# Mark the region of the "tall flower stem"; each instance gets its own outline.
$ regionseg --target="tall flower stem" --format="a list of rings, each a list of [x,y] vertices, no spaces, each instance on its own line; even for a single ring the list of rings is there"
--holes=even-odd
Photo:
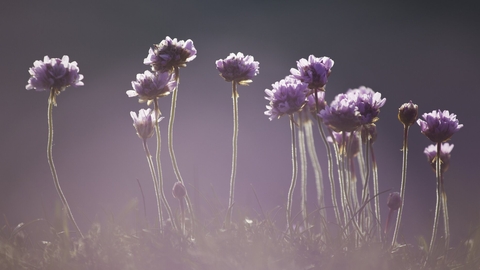
[[[313,133],[312,126],[312,122],[308,117],[306,122],[305,120],[304,127],[305,133],[307,146],[307,150],[314,172],[316,181],[317,197],[317,202],[320,209],[320,213],[325,219],[326,217],[325,203],[324,196],[324,189],[322,171],[318,157],[316,152]]]
[[[308,229],[308,224],[307,201],[307,160],[305,140],[305,134],[304,129],[305,121],[304,116],[302,110],[298,114],[299,124],[299,128],[297,129],[298,137],[298,144],[300,159],[300,166],[301,176],[300,180],[301,186],[301,208],[302,218],[304,222],[304,227]]]
[[[406,183],[407,167],[408,145],[408,137],[409,125],[404,125],[403,147],[402,152],[403,152],[402,175],[400,192],[400,196],[402,199],[401,205],[399,209],[398,210],[396,222],[391,246],[393,248],[396,244],[400,226],[403,211],[405,196]]]
[[[235,181],[237,162],[237,152],[238,130],[238,98],[239,96],[237,90],[237,83],[234,81],[232,81],[232,89],[233,111],[233,119],[234,125],[233,129],[232,148],[232,167],[230,183],[229,204],[228,208],[227,213],[226,223],[227,227],[230,226],[231,218],[233,210],[234,198],[234,193]]]
[[[161,197],[159,189],[159,183],[157,177],[155,173],[154,165],[152,159],[152,157],[148,148],[148,146],[146,142],[146,139],[143,139],[143,147],[146,154],[147,160],[152,178],[153,181],[156,198],[157,204],[157,208],[159,220],[159,229],[161,233],[163,229],[163,215],[161,205]]]
[[[441,200],[443,212],[444,225],[445,241],[445,247],[447,251],[449,247],[450,234],[449,227],[449,220],[447,202],[447,197],[446,192],[444,186],[443,175],[443,171],[440,172],[441,194]]]
[[[163,183],[163,179],[161,163],[160,157],[161,147],[161,138],[158,120],[161,114],[158,104],[158,99],[156,98],[155,97],[154,102],[155,120],[156,118],[155,124],[156,136],[157,140],[156,157],[158,181],[158,187],[160,194],[162,200],[167,211],[170,221],[171,219],[172,226],[174,230],[177,230],[177,228],[174,216],[173,217],[172,211],[169,205],[164,192]]]
[[[372,173],[373,183],[374,197],[375,195],[374,201],[375,213],[377,228],[377,233],[380,238],[382,237],[381,230],[381,215],[380,210],[379,195],[378,170],[378,169],[374,152],[373,147],[373,140],[369,138],[369,144],[372,162]]]
[[[330,185],[331,193],[331,198],[334,210],[336,221],[338,225],[341,225],[342,223],[339,209],[338,208],[338,203],[336,195],[335,184],[334,174],[333,169],[333,158],[331,149],[326,137],[325,132],[323,129],[321,118],[316,114],[317,124],[321,137],[324,143],[327,155],[327,159],[328,173]],[[318,105],[317,107],[317,112],[318,114]]]
[[[81,238],[85,238],[75,220],[68,203],[66,198],[60,186],[60,185],[55,167],[53,159],[53,131],[54,133],[53,126],[53,108],[56,104],[55,99],[56,91],[53,87],[50,91],[50,94],[48,102],[48,132],[47,153],[47,157],[54,183],[56,189],[71,221],[73,223],[81,237]]]
[[[436,197],[436,201],[435,214],[433,227],[432,231],[432,235],[430,243],[429,252],[429,256],[431,255],[435,246],[435,244],[437,233],[439,220],[441,201],[442,186],[441,175],[441,162],[440,158],[441,144],[439,141],[437,144],[437,155],[435,159],[436,165],[436,176],[437,180]]]
[[[291,182],[288,193],[286,214],[287,218],[287,223],[290,235],[293,239],[293,235],[292,212],[292,207],[293,195],[297,179],[297,169],[298,171],[296,148],[295,124],[293,115],[291,113],[290,118],[290,125],[292,141],[292,177]]]
[[[176,105],[178,93],[179,81],[179,68],[175,67],[174,71],[175,77],[177,84],[175,91],[173,91],[171,105],[168,128],[168,144],[169,152],[172,163],[177,180],[185,186],[184,182],[177,164],[176,158],[173,146],[173,129],[175,117]],[[187,193],[185,198],[189,214],[190,214],[192,227],[192,235],[194,230],[194,225],[195,219],[193,209],[188,193]]]

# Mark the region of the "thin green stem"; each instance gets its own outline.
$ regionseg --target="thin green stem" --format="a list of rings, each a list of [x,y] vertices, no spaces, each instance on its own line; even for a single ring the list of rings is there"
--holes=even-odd
[[[429,248],[429,252],[428,255],[430,256],[433,252],[434,246],[435,248],[435,243],[437,234],[439,219],[440,212],[441,198],[441,187],[442,189],[441,180],[441,168],[440,151],[441,143],[437,143],[437,154],[435,159],[436,165],[436,176],[437,180],[436,197],[436,201],[435,214],[431,240]]]
[[[400,208],[398,209],[396,222],[391,246],[393,249],[397,243],[397,239],[400,227],[403,210],[404,206],[405,196],[406,183],[407,167],[408,145],[408,135],[409,127],[408,125],[404,125],[403,147],[402,151],[403,153],[402,174],[401,185],[400,190],[401,204]]]
[[[301,208],[302,218],[304,222],[304,228],[308,228],[308,224],[307,201],[307,159],[306,152],[304,127],[305,121],[301,110],[298,114],[299,124],[299,128],[297,129],[298,137],[298,144],[300,159],[300,166],[301,176],[300,180],[301,186]]]
[[[449,247],[450,236],[449,223],[449,219],[447,203],[447,195],[444,186],[443,175],[443,171],[441,171],[441,177],[440,175],[441,183],[441,189],[442,197],[441,195],[443,214],[444,223],[445,241],[445,247],[447,251]]]
[[[159,190],[159,184],[155,171],[153,162],[152,157],[148,148],[148,146],[146,142],[146,138],[143,141],[143,147],[146,154],[147,160],[152,178],[153,183],[156,197],[157,204],[157,208],[159,220],[159,227],[160,233],[162,232],[163,228],[163,215],[161,205],[161,196]]]
[[[53,131],[54,133],[53,126],[53,106],[56,106],[55,99],[55,89],[51,89],[50,94],[48,105],[48,111],[47,115],[48,121],[48,134],[47,151],[47,155],[48,161],[53,179],[55,187],[59,196],[72,223],[73,223],[81,237],[81,238],[85,238],[81,231],[74,218],[65,196],[60,186],[60,185],[55,167],[53,159]]]
[[[177,228],[175,220],[170,207],[167,200],[164,192],[162,171],[160,155],[161,149],[161,136],[159,126],[159,122],[156,120],[160,118],[161,113],[158,104],[158,99],[155,98],[154,100],[155,122],[155,126],[157,142],[156,155],[157,170],[158,180],[158,188],[160,192],[160,194],[170,220],[171,220],[172,226],[174,230],[177,230]]]
[[[287,219],[287,223],[290,235],[293,239],[294,230],[293,232],[292,215],[292,207],[293,195],[297,179],[297,171],[298,167],[297,162],[296,147],[295,128],[295,124],[293,115],[290,115],[290,125],[292,141],[292,177],[291,182],[288,193],[287,206],[286,213]]]
[[[379,193],[378,173],[378,169],[374,152],[372,139],[368,139],[371,154],[372,164],[372,173],[373,183],[374,195],[380,194]],[[374,202],[375,210],[375,214],[377,226],[376,225],[377,230],[376,230],[378,235],[381,239],[382,236],[381,231],[381,216],[380,209],[379,196],[375,196]]]
[[[231,219],[233,210],[234,198],[234,193],[235,181],[237,162],[237,152],[238,130],[238,98],[239,96],[237,90],[237,85],[235,81],[232,81],[232,89],[233,111],[233,119],[234,125],[233,129],[232,148],[232,167],[230,183],[229,208],[228,206],[226,222],[227,227],[230,226]]]
[[[177,163],[173,145],[173,129],[175,117],[177,98],[178,94],[179,82],[179,68],[175,67],[174,71],[175,77],[177,84],[175,91],[173,91],[171,105],[169,120],[168,129],[168,146],[169,152],[173,167],[176,178],[180,182],[185,186],[185,184],[179,170]],[[191,218],[192,230],[192,235],[194,230],[194,223],[195,219],[193,209],[188,192],[185,197],[188,210]]]
[[[318,158],[315,147],[313,132],[312,127],[312,121],[306,116],[307,120],[304,123],[304,127],[307,145],[307,150],[314,172],[316,182],[317,198],[318,207],[320,208],[320,213],[324,219],[326,217],[326,213],[324,197],[324,190],[322,170]]]
[[[319,116],[316,113],[315,117],[316,117],[318,129],[320,133],[322,139],[324,143],[327,155],[327,159],[328,173],[330,185],[331,194],[331,198],[334,210],[336,221],[338,225],[342,225],[342,222],[338,205],[338,201],[336,195],[335,182],[333,168],[333,158],[331,149],[322,126],[322,122]]]

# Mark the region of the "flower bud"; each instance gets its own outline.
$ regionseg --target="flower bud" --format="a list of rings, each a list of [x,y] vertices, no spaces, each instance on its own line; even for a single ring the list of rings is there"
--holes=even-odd
[[[414,104],[411,100],[409,103],[405,103],[399,108],[398,117],[399,121],[405,125],[407,127],[411,126],[416,121],[418,114],[418,105]]]
[[[175,198],[180,199],[186,196],[186,189],[184,185],[180,182],[179,181],[175,183],[172,190],[172,193]]]
[[[401,207],[402,201],[402,199],[399,193],[400,192],[392,192],[394,193],[390,193],[388,198],[387,201],[387,206],[393,211],[397,210]]]

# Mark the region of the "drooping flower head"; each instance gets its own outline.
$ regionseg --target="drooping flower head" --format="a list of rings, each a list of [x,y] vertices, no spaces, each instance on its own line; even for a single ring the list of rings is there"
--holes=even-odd
[[[316,115],[317,110],[316,105],[317,107],[317,103],[315,100],[315,94],[311,94],[307,96],[307,105],[311,113],[315,113]],[[327,104],[324,98],[325,96],[325,92],[322,91],[317,93],[318,101],[318,111],[319,111],[323,110],[326,106]]]
[[[177,181],[174,185],[172,189],[172,195],[177,199],[181,199],[186,196],[186,189],[184,185],[181,182]]]
[[[149,105],[155,98],[166,96],[170,94],[176,87],[177,83],[173,78],[173,74],[168,72],[157,72],[153,73],[147,70],[142,74],[137,74],[136,81],[132,81],[132,86],[134,90],[129,90],[125,93],[130,97],[134,97],[139,96],[139,103],[148,102]]]
[[[244,56],[240,51],[236,55],[232,53],[225,59],[220,59],[216,61],[216,67],[222,77],[228,82],[233,81],[241,85],[247,85],[252,82],[253,77],[259,74],[259,62],[254,60],[253,56],[249,55]]]
[[[308,84],[308,89],[314,89],[323,90],[328,81],[327,79],[331,72],[331,68],[334,66],[334,61],[328,57],[322,57],[318,58],[311,54],[307,60],[303,58],[297,61],[297,69],[292,68],[290,71],[293,76],[297,79],[303,82]]]
[[[323,121],[326,125],[330,127],[333,131],[340,132],[351,132],[356,130],[360,127],[361,123],[361,116],[355,101],[349,98],[348,94],[338,94],[335,98],[330,105],[328,105],[322,110],[317,114]]]
[[[327,141],[330,143],[336,143],[339,147],[340,152],[343,153],[345,147],[349,148],[348,149],[347,157],[352,158],[356,156],[359,153],[360,149],[360,145],[358,136],[357,136],[356,132],[344,132],[346,133],[332,131],[332,135],[333,133],[333,138],[330,136],[327,137]],[[343,138],[343,134],[345,134],[346,143],[344,143]]]
[[[418,105],[413,103],[412,103],[411,99],[409,103],[405,103],[399,108],[398,117],[399,121],[408,127],[412,125],[417,120],[418,114]]]
[[[271,121],[275,118],[279,118],[285,114],[292,114],[302,109],[306,103],[306,94],[308,85],[298,80],[288,77],[272,84],[272,90],[268,89],[265,90],[266,95],[265,99],[270,100],[269,105],[266,106],[267,110],[264,114],[268,116]]]
[[[353,89],[349,89],[346,94],[355,102],[357,107],[360,114],[360,120],[362,125],[370,124],[375,123],[378,119],[378,115],[380,112],[380,108],[385,104],[386,100],[385,98],[381,99],[381,93],[375,92],[370,88],[363,86],[358,87],[360,88]]]
[[[176,38],[172,39],[168,36],[158,44],[154,44],[149,50],[148,56],[144,60],[144,65],[151,65],[153,71],[158,71],[163,72],[172,71],[174,68],[185,67],[187,63],[191,61],[196,58],[197,51],[194,46],[193,41],[189,39],[186,41],[180,40],[178,42]]]
[[[441,168],[442,172],[444,172],[448,170],[450,162],[451,152],[453,150],[454,146],[453,144],[446,143],[442,143],[440,147],[440,152]],[[436,169],[436,164],[435,160],[437,155],[437,146],[433,144],[432,144],[425,148],[424,153],[427,157],[428,161],[431,165],[433,170],[435,171]]]
[[[34,89],[37,91],[41,91],[50,90],[54,92],[53,100],[49,101],[56,105],[55,99],[54,97],[70,86],[83,86],[84,84],[82,81],[83,75],[79,73],[79,69],[76,61],[69,62],[69,56],[65,55],[61,59],[57,58],[50,58],[46,55],[43,61],[38,60],[33,63],[33,67],[29,68],[30,77],[26,86],[27,91]]]
[[[135,128],[137,132],[137,134],[141,139],[145,140],[152,137],[154,133],[155,123],[155,118],[156,120],[155,113],[149,108],[147,109],[140,109],[138,116],[135,112],[131,111],[130,114],[133,120],[133,125]],[[164,118],[162,117],[158,118],[158,122],[162,120]]]
[[[423,134],[433,142],[436,143],[444,142],[450,139],[459,129],[463,127],[463,124],[459,124],[455,114],[450,114],[448,110],[444,110],[443,112],[439,110],[434,110],[430,113],[425,113],[421,116],[425,119],[424,120],[418,119],[417,123],[420,127]]]

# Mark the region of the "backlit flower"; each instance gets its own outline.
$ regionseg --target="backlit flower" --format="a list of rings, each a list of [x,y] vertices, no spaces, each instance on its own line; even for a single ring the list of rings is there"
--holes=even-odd
[[[326,106],[327,104],[325,100],[324,99],[325,93],[324,91],[320,91],[318,92],[317,93],[318,100],[316,103],[315,98],[315,93],[313,93],[307,96],[307,105],[311,113],[315,113],[317,112],[317,108],[316,107],[318,102],[318,111],[319,111],[323,110]]]
[[[141,103],[146,102],[150,103],[156,98],[166,96],[170,94],[176,87],[177,83],[173,78],[173,74],[166,72],[157,72],[153,73],[147,70],[142,74],[137,74],[136,81],[132,81],[132,86],[134,90],[129,90],[125,93],[130,97],[134,97],[138,96]]]
[[[308,85],[298,80],[288,77],[284,79],[279,81],[272,84],[272,90],[268,89],[265,90],[266,95],[265,99],[269,100],[271,102],[266,107],[265,115],[269,116],[269,120],[273,120],[274,118],[278,118],[285,114],[292,114],[302,109],[306,103],[306,94]]]
[[[311,54],[307,60],[303,58],[297,61],[297,69],[292,68],[290,71],[293,76],[297,79],[303,82],[308,84],[308,88],[313,89],[322,89],[326,85],[328,81],[327,79],[331,72],[331,68],[334,66],[334,61],[328,57],[322,57],[318,58]]]
[[[57,58],[50,58],[46,55],[43,61],[38,60],[33,63],[33,67],[29,68],[30,77],[26,86],[27,91],[34,89],[37,91],[41,91],[50,90],[55,91],[55,96],[70,86],[83,86],[84,84],[81,80],[83,79],[83,75],[79,74],[79,69],[76,61],[69,62],[69,56],[65,55],[61,59]],[[55,105],[55,100],[51,100]]]
[[[184,185],[180,182],[179,181],[175,183],[172,190],[172,194],[174,197],[175,198],[180,199],[186,196],[186,189]]]
[[[335,98],[330,105],[326,105],[325,109],[321,110],[318,115],[322,118],[323,122],[328,126],[334,131],[339,132],[350,132],[354,131],[360,127],[361,123],[361,116],[359,112],[355,101],[349,98],[347,94],[338,94]]]
[[[350,99],[354,100],[360,114],[360,120],[362,125],[374,123],[378,120],[378,116],[381,107],[385,104],[386,100],[385,98],[381,99],[381,93],[375,92],[371,89],[364,86],[359,86],[361,87],[355,89],[351,89],[346,92]]]
[[[216,67],[222,77],[228,82],[233,81],[241,85],[247,85],[252,82],[253,77],[259,74],[259,62],[254,60],[253,56],[248,55],[244,56],[240,51],[236,55],[232,53],[226,58],[222,60],[222,59],[216,61]]]
[[[152,49],[150,47],[147,58],[144,59],[144,65],[152,65],[152,70],[157,71],[164,72],[171,71],[175,68],[181,67],[185,67],[187,63],[191,61],[196,58],[197,51],[194,46],[193,41],[189,39],[186,41],[180,40],[178,42],[176,38],[172,39],[168,36],[158,44],[154,44]]]
[[[441,168],[442,172],[445,172],[449,167],[451,152],[453,150],[454,146],[453,144],[446,143],[442,143],[441,146],[440,152]],[[437,146],[433,144],[425,148],[424,153],[427,157],[428,161],[431,165],[433,170],[435,171],[436,169],[436,164],[435,159],[437,155]]]
[[[450,139],[456,131],[463,127],[463,124],[459,124],[455,114],[450,114],[448,110],[444,110],[443,112],[439,110],[435,110],[430,113],[425,113],[421,116],[425,119],[424,120],[418,119],[417,122],[421,129],[421,132],[426,136],[433,142],[437,143],[444,142]]]
[[[394,193],[390,193],[387,200],[387,206],[393,211],[397,210],[401,207],[402,203],[402,199],[399,192],[392,192]]]
[[[150,108],[148,109],[140,109],[138,116],[135,112],[131,111],[130,114],[133,120],[133,125],[135,128],[137,132],[137,134],[141,139],[145,140],[152,137],[154,133],[155,123],[155,114]],[[160,117],[158,121],[162,121],[163,117]]]

